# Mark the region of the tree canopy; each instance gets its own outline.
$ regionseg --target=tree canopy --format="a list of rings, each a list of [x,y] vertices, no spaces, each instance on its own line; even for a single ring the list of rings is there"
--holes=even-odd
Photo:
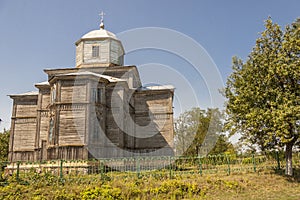
[[[229,142],[227,137],[222,133],[223,123],[223,115],[218,109],[214,109],[210,108],[206,111],[199,108],[192,108],[192,109],[183,113],[179,116],[175,122],[175,147],[177,155],[194,156],[212,154],[231,153],[235,153],[233,145]]]
[[[0,161],[7,161],[8,159],[8,152],[9,142],[10,132],[6,130],[5,130],[1,133],[0,134]]]
[[[258,144],[262,149],[285,145],[287,163],[286,174],[292,175],[292,146],[299,140],[300,110],[300,19],[283,29],[269,18],[265,23],[265,28],[260,37],[256,40],[256,44],[245,62],[235,56],[233,59],[233,73],[228,77],[225,91],[225,95],[228,100],[226,109],[227,117],[227,128],[233,134],[238,132],[242,135],[242,139],[249,141],[247,142]]]

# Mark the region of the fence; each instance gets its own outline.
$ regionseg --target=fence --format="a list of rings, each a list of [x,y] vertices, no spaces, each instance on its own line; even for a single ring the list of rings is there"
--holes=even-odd
[[[89,174],[98,174],[101,179],[109,177],[130,176],[135,176],[139,177],[144,176],[163,176],[171,178],[181,174],[225,174],[229,175],[235,173],[241,173],[258,172],[271,169],[281,169],[285,164],[284,156],[282,153],[275,152],[263,155],[254,155],[243,157],[239,157],[235,155],[215,155],[203,157],[143,157],[121,158],[108,159],[90,160],[58,160],[38,162],[30,162],[0,163],[1,165],[3,177],[12,176],[16,176],[16,180],[24,180],[33,174],[38,175],[49,173],[62,180],[70,178],[82,177]],[[293,164],[294,168],[300,168],[300,153],[295,153],[293,156]]]

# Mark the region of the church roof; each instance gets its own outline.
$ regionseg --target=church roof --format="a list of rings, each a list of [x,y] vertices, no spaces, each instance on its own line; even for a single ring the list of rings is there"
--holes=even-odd
[[[149,86],[144,86],[140,89],[143,90],[173,90],[176,88],[172,85],[151,85]]]
[[[45,86],[50,85],[48,81],[44,81],[44,82],[37,83],[34,85],[39,86]]]
[[[94,76],[96,77],[105,79],[109,81],[110,82],[116,82],[125,81],[127,80],[116,78],[111,76],[100,74],[95,73],[88,71],[79,71],[81,72],[76,72],[64,74],[56,75],[59,76],[88,76],[86,75],[90,76]]]
[[[116,40],[118,40],[115,34],[112,33],[104,29],[100,29],[98,30],[94,30],[89,32],[83,36],[82,37],[81,39],[88,39],[103,38],[112,38]]]
[[[11,96],[9,97],[17,96],[35,96],[39,94],[39,92],[37,91],[32,91],[28,92],[19,94],[12,94],[7,96]]]

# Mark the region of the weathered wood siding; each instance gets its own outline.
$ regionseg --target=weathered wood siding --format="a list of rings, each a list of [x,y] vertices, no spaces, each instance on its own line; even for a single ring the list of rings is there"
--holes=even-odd
[[[86,90],[86,85],[83,85],[75,83],[75,86],[73,81],[63,81],[61,86],[60,97],[60,102],[69,103],[80,103],[86,101],[87,95]]]
[[[36,124],[36,118],[26,118],[22,119],[18,118],[20,119],[16,119],[15,123],[14,136],[14,142],[13,151],[28,151],[32,150],[33,151],[35,146],[35,142]]]
[[[35,161],[35,152],[33,150],[31,151],[22,150],[22,151],[13,152],[13,160],[11,160],[12,162],[21,161]]]
[[[74,145],[85,144],[84,140],[86,124],[85,125],[86,119],[86,110],[84,106],[80,106],[82,107],[73,108],[73,110],[65,109],[67,110],[60,110],[59,119],[59,140],[58,144],[63,146],[66,145],[70,145],[70,146]]]
[[[20,118],[21,117],[36,117],[37,111],[37,100],[32,101],[28,101],[24,100],[25,101],[17,101],[16,104],[16,117]]]
[[[14,120],[14,125],[13,140],[13,151],[33,151],[35,146],[35,139],[36,131],[37,119],[36,121],[37,113],[37,96],[28,98],[24,97],[16,100],[14,100],[15,108],[15,116],[13,116]]]
[[[42,147],[42,140],[48,140],[49,124],[50,118],[49,114],[50,98],[50,89],[40,89],[41,100],[40,104],[41,103],[39,110],[40,113],[39,116],[41,118],[36,120],[40,120],[39,123],[39,133],[37,133],[39,137],[39,143],[38,148]]]
[[[50,98],[50,89],[46,89],[48,90],[44,90],[40,91],[42,95],[42,100],[41,105],[42,103],[41,109],[44,110],[49,110]]]
[[[109,50],[110,52],[110,44],[109,46],[110,41],[108,40],[104,40],[102,41],[86,41],[84,42],[83,53],[83,63],[109,63],[110,59]],[[93,57],[92,54],[92,47],[94,46],[98,46],[99,48],[99,57]]]
[[[160,148],[168,146],[173,148],[173,123],[172,100],[172,93],[168,90],[163,90],[153,91],[150,90],[146,91],[140,91],[135,94],[135,115],[136,129],[135,127],[137,137],[135,140],[135,148],[139,149],[148,148]]]
[[[114,92],[113,91],[114,87],[107,87],[106,92],[106,104],[107,108],[106,113],[106,135],[107,137],[114,145],[119,146],[120,144],[121,131],[118,124],[117,125],[117,121],[120,121],[120,118],[122,118],[121,110],[123,105],[121,103],[120,105],[121,97]]]
[[[47,151],[48,159],[49,160],[61,159],[68,160],[84,160],[88,159],[86,151],[88,151],[82,146],[66,146],[62,147],[49,147]]]
[[[80,42],[76,47],[76,66],[78,66],[82,64],[83,60],[83,42]]]
[[[117,65],[123,65],[123,57],[124,53],[120,44],[120,43],[114,40],[111,40],[110,47],[110,55],[111,63],[113,63]]]
[[[40,132],[39,131],[40,136],[39,147],[41,147],[42,141],[43,140],[48,140],[49,124],[50,119],[49,116],[49,111],[44,111],[42,112],[41,113],[41,117]]]

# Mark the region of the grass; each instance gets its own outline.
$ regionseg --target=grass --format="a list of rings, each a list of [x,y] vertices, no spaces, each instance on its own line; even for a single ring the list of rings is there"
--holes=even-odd
[[[296,177],[286,177],[280,174],[270,170],[257,173],[233,174],[229,176],[225,175],[217,175],[181,174],[177,174],[171,179],[163,175],[142,175],[139,179],[135,176],[130,176],[112,173],[108,176],[101,179],[99,175],[82,175],[78,176],[66,175],[64,180],[60,182],[59,177],[50,174],[37,174],[32,172],[28,174],[20,180],[16,181],[14,176],[7,179],[0,188],[0,199],[215,199],[275,199],[300,200],[300,181],[299,170],[295,172]]]

